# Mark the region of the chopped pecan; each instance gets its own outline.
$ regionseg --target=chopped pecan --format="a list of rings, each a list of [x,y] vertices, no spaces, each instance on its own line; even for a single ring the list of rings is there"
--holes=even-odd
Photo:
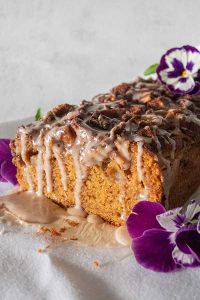
[[[75,105],[65,104],[61,104],[57,106],[52,110],[50,111],[43,117],[43,121],[48,123],[49,122],[56,120],[56,118],[60,118],[65,115],[70,111],[74,110],[76,107]]]
[[[153,130],[153,129],[148,126],[145,126],[145,127],[141,129],[138,131],[138,135],[140,135],[146,137],[154,137],[155,135],[154,131]]]
[[[149,106],[155,109],[161,109],[167,107],[165,106],[169,106],[170,102],[167,98],[163,98],[159,97],[154,99],[153,99],[150,101],[148,103]]]
[[[142,114],[144,111],[144,106],[142,105],[133,105],[135,106],[131,106],[129,110],[130,110],[131,113],[136,114]]]
[[[125,94],[128,90],[130,87],[130,85],[126,83],[123,83],[117,86],[112,89],[112,93],[116,95],[123,94]]]
[[[61,140],[66,144],[71,145],[74,143],[76,137],[76,133],[75,132],[71,126],[66,126],[66,129],[65,127],[64,131],[61,136]]]

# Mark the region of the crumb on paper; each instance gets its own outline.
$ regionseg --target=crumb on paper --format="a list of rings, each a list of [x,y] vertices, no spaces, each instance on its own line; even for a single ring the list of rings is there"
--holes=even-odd
[[[79,239],[75,237],[71,237],[70,240],[71,240],[75,241]]]
[[[79,225],[79,223],[75,221],[68,219],[66,219],[65,222],[67,222],[70,226],[75,227]]]
[[[50,228],[43,226],[42,226],[38,232],[40,234],[44,234],[48,233],[52,236],[61,236],[61,230],[60,232],[55,228]]]
[[[50,230],[48,227],[43,226],[41,227],[40,228],[38,232],[40,234],[44,234],[51,231]]]
[[[44,250],[40,248],[40,249],[37,250],[38,253],[43,253],[44,251]]]
[[[51,228],[51,230],[50,231],[52,236],[61,236],[61,233],[56,230],[56,228]]]
[[[60,228],[59,232],[62,233],[64,233],[65,232],[67,228],[65,227],[61,227],[63,228]]]
[[[36,251],[39,253],[43,253],[47,251],[46,250],[50,248],[50,244],[46,245],[44,248],[40,248]]]
[[[100,266],[101,266],[99,261],[97,260],[95,260],[92,265],[93,265],[94,268],[100,268]]]

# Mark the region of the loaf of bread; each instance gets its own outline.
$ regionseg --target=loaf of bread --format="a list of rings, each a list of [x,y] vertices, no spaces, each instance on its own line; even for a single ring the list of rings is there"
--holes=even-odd
[[[113,88],[110,93],[97,95],[90,101],[83,100],[79,106],[64,104],[58,106],[48,113],[39,121],[18,128],[16,136],[11,145],[13,156],[13,161],[17,168],[17,178],[22,191],[28,190],[44,195],[63,206],[81,208],[87,212],[94,214],[115,225],[122,225],[135,203],[144,199],[161,202],[168,208],[182,205],[200,184],[200,96],[180,96],[174,95],[155,79],[145,80],[140,78],[133,82],[121,84]]]

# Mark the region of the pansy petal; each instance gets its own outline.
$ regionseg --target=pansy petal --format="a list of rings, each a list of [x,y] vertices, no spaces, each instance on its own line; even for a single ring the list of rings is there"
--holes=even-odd
[[[197,226],[193,224],[187,226],[185,226],[178,231],[176,235],[176,241],[175,239],[178,248],[184,253],[187,254],[192,254],[194,258],[200,262],[200,235],[197,231]]]
[[[172,64],[173,70],[174,71],[169,71],[168,74],[168,78],[176,78],[180,76],[181,76],[182,73],[184,69],[183,63],[176,58],[174,58],[171,64]]]
[[[184,90],[184,91],[179,87],[180,88],[175,88],[175,85],[168,85],[168,89],[175,94],[180,95],[184,95],[191,94],[194,88],[195,88],[195,84],[191,86],[192,87],[187,90]]]
[[[188,58],[188,61],[186,65],[186,69],[191,72],[192,72],[195,64],[191,59],[191,62]]]
[[[187,80],[184,82],[183,83],[180,79],[176,84],[176,86],[174,86],[174,89],[177,90],[182,90],[184,92],[188,92],[192,90],[193,88],[194,90],[195,85],[194,78],[193,80],[192,76],[187,76]]]
[[[195,82],[196,82],[200,83],[200,68],[194,75]]]
[[[137,262],[146,268],[159,272],[169,272],[177,269],[178,268],[174,261],[172,257],[172,252],[175,246],[170,240],[170,233],[164,230],[158,229],[153,229],[151,230],[147,230],[141,237],[134,239],[132,245],[132,249],[135,255]]]
[[[7,180],[2,177],[1,172],[1,166],[0,169],[0,182],[7,182]]]
[[[10,140],[8,139],[0,139],[0,164],[5,160],[6,160],[12,157],[11,155],[11,151],[9,146],[10,142]]]
[[[193,266],[197,265],[197,261],[195,259],[192,255],[193,254],[188,254],[184,253],[176,246],[173,251],[172,254],[173,260],[174,258],[175,263],[186,267],[189,266]]]
[[[197,231],[200,235],[200,214],[199,217],[197,227]]]
[[[170,65],[174,66],[173,65],[174,60],[177,60],[182,63],[183,68],[185,68],[187,63],[187,53],[185,49],[183,48],[178,48],[173,51],[172,51],[168,54],[167,54],[165,58],[167,63],[170,67]]]
[[[186,220],[184,221],[188,222],[193,219],[194,216],[200,212],[200,206],[197,201],[193,200],[192,199],[190,203],[187,207],[185,212]]]
[[[171,210],[164,213],[156,216],[156,218],[160,225],[165,229],[170,232],[176,232],[178,229],[182,224],[184,220],[184,217],[178,214],[180,213],[181,208],[178,208]]]
[[[194,53],[190,52],[188,54],[188,62],[192,62],[193,63],[193,67],[191,73],[194,74],[200,69],[200,53],[198,52]]]
[[[187,52],[194,53],[200,53],[198,49],[197,48],[190,45],[185,45],[182,47],[178,49],[184,48]]]
[[[11,163],[13,162],[9,160],[5,160],[1,165],[1,176],[7,181],[13,184],[13,185],[17,185],[16,172],[16,167]]]
[[[157,73],[158,78],[162,83],[166,84],[166,82],[165,78],[162,77],[165,76],[166,76],[166,71],[169,67],[169,66],[166,61],[166,55],[167,55],[172,52],[176,49],[178,48],[173,48],[169,50],[161,57],[161,58],[159,66],[158,66],[156,71]],[[171,68],[169,71],[172,71],[173,70],[172,65]],[[161,74],[162,72],[163,76]],[[167,77],[166,78],[167,80]]]
[[[156,218],[157,215],[162,213],[165,212],[165,208],[159,203],[152,202],[148,201],[139,201],[134,207],[126,222],[127,228],[129,233],[132,238],[136,238],[141,236],[144,232],[146,230],[154,228],[161,228],[161,227],[157,221]]]
[[[192,95],[199,95],[200,93],[200,83],[199,82],[195,82],[195,86],[193,90],[188,94]]]
[[[177,76],[176,78],[175,73],[173,78],[172,73],[172,72],[176,72],[174,70],[172,71],[169,69],[167,69],[160,72],[160,77],[163,83],[166,84],[171,85],[175,85],[177,82],[178,84],[178,82],[180,78],[180,76]]]

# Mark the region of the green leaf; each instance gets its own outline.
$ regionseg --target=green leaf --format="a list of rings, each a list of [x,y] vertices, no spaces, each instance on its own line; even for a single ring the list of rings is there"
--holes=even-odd
[[[42,113],[41,108],[38,108],[38,109],[35,115],[35,121],[37,121],[41,119],[42,117]]]
[[[153,74],[157,73],[156,72],[156,70],[159,64],[157,63],[151,65],[144,71],[144,75],[147,76]]]
[[[198,224],[198,220],[193,220],[189,221],[189,223],[194,224]]]

